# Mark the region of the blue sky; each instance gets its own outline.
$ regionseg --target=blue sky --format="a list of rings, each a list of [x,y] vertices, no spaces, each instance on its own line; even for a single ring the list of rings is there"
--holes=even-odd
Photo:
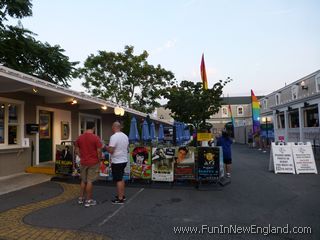
[[[249,95],[252,88],[257,95],[267,94],[315,71],[320,69],[320,1],[315,0],[202,0],[71,0],[33,0],[33,16],[21,19],[23,26],[38,34],[37,39],[48,42],[53,45],[58,44],[66,50],[65,54],[73,61],[83,62],[89,54],[96,54],[98,50],[115,51],[123,51],[125,45],[131,45],[135,47],[135,53],[139,54],[146,49],[150,55],[148,59],[149,63],[155,65],[159,64],[163,67],[174,72],[177,80],[200,81],[200,63],[202,52],[205,56],[209,88],[218,80],[230,77],[234,80],[225,87],[224,96],[230,96]],[[78,80],[72,83],[74,89],[81,90],[80,81]]]

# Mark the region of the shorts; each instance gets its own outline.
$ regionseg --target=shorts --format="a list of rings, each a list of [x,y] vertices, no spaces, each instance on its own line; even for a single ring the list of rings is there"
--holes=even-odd
[[[80,166],[80,173],[81,181],[86,183],[87,182],[93,182],[98,179],[99,173],[99,168],[100,164],[95,164],[97,165],[89,166]]]
[[[112,169],[112,173],[113,181],[118,182],[118,181],[122,181],[123,180],[124,170],[127,164],[127,162],[123,163],[112,163],[111,167]]]
[[[230,158],[226,159],[224,159],[224,164],[232,164],[232,159]]]

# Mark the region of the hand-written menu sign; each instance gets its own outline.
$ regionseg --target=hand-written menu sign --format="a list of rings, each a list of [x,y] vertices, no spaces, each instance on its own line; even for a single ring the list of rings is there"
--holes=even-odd
[[[295,174],[295,170],[292,153],[291,146],[290,144],[280,143],[276,145],[275,143],[272,143],[272,147],[270,156],[269,169],[270,170],[274,170],[275,173],[291,173]]]
[[[317,174],[317,170],[315,162],[311,144],[310,142],[305,143],[307,144],[302,143],[298,143],[292,144],[292,150],[297,174],[302,173],[313,173]]]

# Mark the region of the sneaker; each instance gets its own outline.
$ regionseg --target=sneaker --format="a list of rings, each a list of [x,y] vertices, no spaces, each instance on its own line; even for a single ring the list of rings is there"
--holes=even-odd
[[[229,178],[231,178],[231,174],[230,173],[226,173],[226,177]]]
[[[124,196],[123,195],[123,200],[126,201],[126,197]],[[117,195],[116,194],[115,199],[119,199]]]
[[[91,200],[86,200],[84,206],[86,207],[95,206],[97,204],[96,200],[90,199]]]
[[[113,201],[112,199],[112,204],[124,204],[124,200],[122,198],[121,200],[117,198],[116,197]]]
[[[78,204],[81,205],[84,203],[84,198],[83,197],[79,197],[78,200]]]

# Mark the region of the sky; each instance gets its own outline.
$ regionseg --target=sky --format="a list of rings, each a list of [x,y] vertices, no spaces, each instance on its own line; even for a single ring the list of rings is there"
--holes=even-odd
[[[61,46],[71,61],[79,61],[83,63],[90,54],[96,54],[100,50],[116,52],[123,52],[125,44],[134,46],[135,54],[140,54],[145,50],[149,53],[148,62],[153,65],[160,65],[164,68],[173,72],[177,80],[201,81],[200,72],[201,57],[204,52],[209,87],[219,80],[224,80],[228,77],[234,79],[224,89],[224,96],[250,96],[250,88],[258,95],[265,95],[320,69],[320,0],[177,0],[53,0],[32,0],[33,16],[21,19],[23,26],[37,34],[36,39],[53,45],[57,44]],[[77,79],[72,82],[72,88],[81,91],[85,90],[81,86],[81,80]]]

